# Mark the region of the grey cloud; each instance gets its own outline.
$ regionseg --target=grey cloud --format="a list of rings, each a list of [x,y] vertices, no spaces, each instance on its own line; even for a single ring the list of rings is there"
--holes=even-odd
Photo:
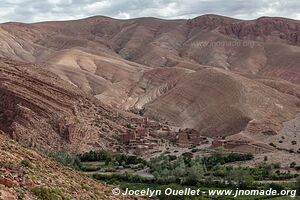
[[[300,19],[300,1],[296,0],[247,0],[232,0],[228,1],[220,0],[45,0],[41,1],[29,0],[0,0],[0,22],[13,21],[30,22],[56,20],[65,20],[81,18],[97,15],[103,15],[118,18],[127,18],[146,17],[148,16],[169,19],[180,18],[192,18],[200,15],[209,13],[222,15],[244,19],[253,19],[262,16],[277,16]]]

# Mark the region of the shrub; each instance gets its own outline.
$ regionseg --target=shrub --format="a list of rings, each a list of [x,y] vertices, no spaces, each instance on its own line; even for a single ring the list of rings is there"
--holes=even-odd
[[[295,166],[294,169],[298,171],[300,170],[300,166]]]
[[[21,163],[22,166],[29,168],[33,168],[33,166],[31,162],[27,160],[22,160]]]
[[[81,166],[81,170],[87,172],[91,172],[98,171],[102,168],[99,166]]]
[[[296,166],[296,162],[292,161],[294,162],[290,163],[290,168],[294,168]]]
[[[146,111],[145,108],[141,108],[143,109],[139,110],[139,115],[143,116],[144,115]]]
[[[65,149],[64,151],[54,152],[50,153],[49,156],[56,160],[58,162],[59,162],[64,165],[75,169],[80,171],[81,165],[79,158],[75,155],[68,153]]]
[[[108,151],[104,150],[99,150],[101,151],[90,151],[80,155],[79,156],[81,162],[88,162],[99,161],[103,161],[110,162],[112,160],[112,156],[111,155]]]
[[[39,198],[39,199],[44,200],[70,200],[70,198],[65,197],[62,192],[58,189],[57,188],[53,188],[53,189],[48,187],[42,186],[37,186],[31,190],[33,194]]]
[[[294,140],[290,143],[292,143],[292,145],[296,145],[297,143],[298,142]]]
[[[281,184],[274,183],[270,183],[268,187],[267,186],[268,189],[271,188],[274,190],[276,190],[278,192],[282,191],[280,190],[285,190],[286,188]]]
[[[276,149],[276,145],[273,143],[269,143],[269,145],[275,147]]]
[[[279,169],[281,167],[281,163],[278,162],[273,164],[274,169]]]
[[[296,189],[298,197],[299,195],[300,197],[300,177],[297,177],[294,188]]]
[[[147,178],[142,177],[137,175],[131,175],[126,173],[124,174],[120,174],[114,173],[112,174],[93,174],[92,177],[97,180],[101,180],[107,182],[111,182],[112,179],[114,183],[115,182],[123,182],[140,183],[152,183],[152,180]]]
[[[219,164],[223,165],[224,164],[239,161],[244,161],[251,160],[254,158],[252,154],[249,153],[245,154],[233,153],[229,153],[231,154],[224,155],[220,154],[216,154],[208,157],[203,157],[202,162],[209,168],[210,168]]]
[[[177,156],[175,155],[169,155],[168,154],[169,158],[170,161],[178,159],[177,158]]]
[[[141,164],[139,163],[146,165],[147,163],[146,161],[141,158],[137,157],[139,156],[132,155],[128,156],[123,154],[121,155],[116,156],[116,160],[119,164],[120,165],[124,166],[125,167],[129,167],[127,166],[132,165]]]
[[[197,149],[193,149],[192,148],[191,153],[195,153],[199,150]]]

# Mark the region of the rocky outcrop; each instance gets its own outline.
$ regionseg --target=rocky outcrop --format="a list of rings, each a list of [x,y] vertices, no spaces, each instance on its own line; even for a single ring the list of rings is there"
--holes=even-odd
[[[99,147],[104,148],[110,144],[105,139],[98,136],[102,133],[101,126],[107,123],[111,128],[111,132],[105,133],[109,139],[117,133],[127,119],[116,111],[105,106],[92,97],[79,90],[77,88],[62,80],[55,75],[38,67],[1,59],[0,64],[0,129],[9,134],[12,138],[25,144],[45,151],[51,151],[66,148],[72,151],[79,152]],[[113,121],[117,121],[117,126]]]
[[[287,44],[299,46],[300,44],[300,25],[299,21],[280,18],[261,17],[260,19],[249,21],[244,21],[236,23],[232,23],[221,27],[219,29],[220,32],[229,35],[236,36],[241,39],[256,40],[260,41],[275,42],[287,43]]]
[[[237,19],[222,16],[210,14],[206,15],[204,15],[191,19],[187,21],[187,25],[191,28],[199,28],[203,29],[212,30],[218,27],[223,26],[229,25],[237,22],[242,21]]]

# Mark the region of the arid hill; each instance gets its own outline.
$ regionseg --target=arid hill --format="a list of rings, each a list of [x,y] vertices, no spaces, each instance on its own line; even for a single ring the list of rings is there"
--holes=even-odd
[[[7,23],[0,26],[0,35],[2,48],[0,51],[0,55],[14,59],[33,62],[48,62],[54,65],[66,65],[104,77],[95,71],[97,67],[110,65],[115,67],[106,73],[116,76],[118,80],[123,80],[124,74],[128,74],[129,68],[133,71],[134,67],[142,68],[136,64],[124,60],[124,59],[152,67],[172,67],[182,63],[184,68],[201,69],[199,64],[219,67],[227,69],[255,74],[276,76],[299,84],[299,72],[296,66],[299,62],[299,21],[282,18],[263,17],[256,20],[240,20],[214,15],[204,15],[190,20],[165,20],[153,18],[141,18],[126,20],[120,20],[99,16],[81,20],[57,22],[47,22],[31,24],[13,23]],[[113,70],[116,66],[124,66],[120,71],[121,75]]]

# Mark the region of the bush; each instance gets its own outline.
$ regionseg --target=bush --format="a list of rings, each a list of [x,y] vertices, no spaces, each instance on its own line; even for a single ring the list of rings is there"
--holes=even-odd
[[[93,172],[98,171],[102,168],[99,166],[81,166],[81,170],[87,172]]]
[[[22,166],[29,168],[33,168],[33,166],[31,162],[27,160],[22,160],[21,163]]]
[[[294,168],[296,166],[296,162],[292,161],[294,162],[290,163],[290,168]]]
[[[298,171],[300,170],[300,166],[295,166],[294,169]]]
[[[168,155],[171,162],[172,161],[177,159],[177,156],[175,155]]]
[[[202,160],[205,165],[209,168],[210,168],[219,164],[223,165],[224,164],[239,161],[244,161],[251,160],[254,158],[252,154],[249,153],[245,154],[233,153],[229,153],[231,154],[224,155],[220,154],[216,154],[208,157],[204,157]]]
[[[126,173],[124,174],[120,174],[115,173],[111,174],[93,174],[92,176],[94,179],[103,181],[108,182],[112,182],[113,179],[113,182],[123,182],[140,183],[152,183],[152,179],[145,178],[137,175],[131,175]]]
[[[141,158],[137,157],[139,156],[132,155],[128,156],[123,154],[121,155],[116,156],[116,160],[119,164],[120,165],[124,166],[125,167],[129,167],[127,166],[132,165],[141,164],[139,163],[146,165],[147,163],[146,161]]]
[[[278,192],[282,191],[280,190],[285,190],[286,188],[281,184],[274,183],[270,183],[268,187],[267,188],[267,189],[272,188],[272,189],[277,191]]]
[[[298,142],[294,140],[290,143],[292,143],[292,145],[296,145],[297,143]]]
[[[281,163],[278,162],[273,164],[274,169],[279,169],[281,167]]]
[[[273,143],[269,143],[269,145],[275,147],[276,149],[276,145]]]
[[[54,152],[50,153],[49,156],[56,160],[58,162],[59,162],[64,165],[75,169],[78,170],[82,169],[81,168],[81,164],[79,159],[78,156],[71,154],[64,150],[65,151]]]
[[[192,148],[191,153],[195,153],[199,150],[197,149],[193,149]]]
[[[182,154],[184,161],[185,164],[190,166],[191,161],[193,157],[193,154],[189,152],[186,152]]]
[[[289,149],[289,153],[294,153],[294,150],[293,149]]]
[[[296,189],[298,197],[299,195],[300,197],[300,177],[297,177],[296,182],[294,188]]]
[[[112,160],[112,156],[111,155],[108,151],[104,150],[99,150],[101,151],[90,151],[80,155],[79,156],[81,162],[88,162],[101,161],[110,162]]]
[[[58,189],[56,188],[52,188],[54,189],[47,187],[43,186],[39,186],[37,187],[36,187],[31,190],[33,194],[39,198],[39,199],[44,200],[70,200],[70,198],[65,197],[62,192]]]

